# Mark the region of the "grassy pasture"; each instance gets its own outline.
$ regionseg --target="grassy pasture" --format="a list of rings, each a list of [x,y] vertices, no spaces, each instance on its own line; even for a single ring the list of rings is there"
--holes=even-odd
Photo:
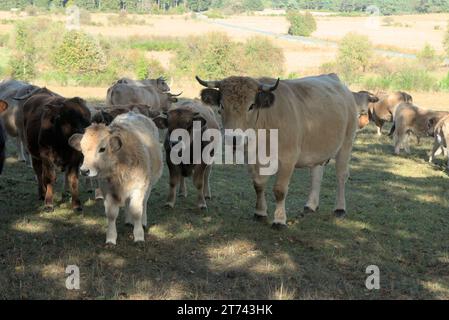
[[[347,192],[348,216],[343,220],[336,220],[331,214],[335,198],[335,171],[333,162],[327,167],[323,183],[320,210],[317,214],[301,217],[300,212],[306,200],[309,183],[307,170],[296,170],[291,183],[287,203],[289,227],[282,231],[272,230],[269,224],[252,221],[255,194],[244,166],[215,166],[211,176],[212,197],[205,212],[195,209],[195,192],[190,180],[188,199],[178,199],[175,209],[162,208],[168,189],[168,170],[150,196],[148,217],[150,227],[144,244],[135,245],[132,241],[132,229],[125,226],[122,214],[118,220],[118,243],[116,247],[104,246],[106,222],[102,204],[91,201],[83,183],[81,189],[85,207],[83,214],[73,213],[59,193],[55,213],[45,213],[41,202],[37,200],[36,185],[31,169],[13,159],[14,148],[10,140],[8,147],[9,155],[4,173],[0,178],[0,299],[24,298],[89,299],[177,299],[253,299],[311,299],[315,298],[336,299],[449,299],[449,179],[441,161],[434,167],[426,162],[432,141],[424,138],[421,146],[413,146],[411,156],[393,156],[390,138],[374,136],[374,127],[370,126],[357,135]],[[65,267],[72,264],[80,266],[81,288],[78,292],[65,289]],[[366,267],[373,264],[380,267],[380,290],[369,291],[365,287]],[[269,213],[273,214],[274,200],[270,186],[268,194]]]

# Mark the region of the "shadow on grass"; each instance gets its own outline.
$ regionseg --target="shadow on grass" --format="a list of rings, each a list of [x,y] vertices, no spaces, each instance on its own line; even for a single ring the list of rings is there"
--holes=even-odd
[[[0,177],[0,233],[3,239],[0,245],[0,298],[115,299],[128,298],[172,299],[176,298],[199,299],[229,299],[302,298],[348,299],[449,298],[449,230],[448,177],[426,164],[422,154],[429,145],[427,141],[408,157],[394,157],[391,153],[392,147],[385,142],[386,137],[375,137],[370,130],[358,134],[347,193],[348,217],[339,221],[331,215],[335,198],[335,170],[332,163],[326,168],[319,213],[301,218],[299,214],[307,196],[309,180],[307,171],[297,170],[292,180],[287,201],[289,228],[281,232],[272,230],[269,224],[259,223],[252,220],[255,195],[245,166],[215,166],[211,179],[213,199],[209,201],[207,212],[195,209],[195,192],[189,180],[189,195],[187,199],[178,198],[175,209],[163,209],[167,188],[167,171],[150,196],[148,218],[150,225],[145,244],[133,244],[131,228],[124,226],[123,216],[119,216],[117,247],[104,246],[106,224],[102,204],[87,200],[82,216],[70,211],[66,202],[62,202],[54,213],[43,213],[41,203],[36,200],[36,187],[31,170],[20,163],[8,161],[4,176]],[[65,267],[72,264],[79,266],[81,273],[81,291],[70,291],[65,288]],[[378,265],[381,272],[381,290],[368,291],[365,286],[366,266]],[[274,209],[274,198],[271,193],[272,179],[267,194],[270,217]],[[86,201],[89,196],[83,188],[82,195]]]

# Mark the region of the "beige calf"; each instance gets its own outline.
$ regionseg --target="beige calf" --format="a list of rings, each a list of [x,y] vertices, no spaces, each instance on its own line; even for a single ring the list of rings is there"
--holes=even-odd
[[[152,120],[144,116],[133,112],[117,116],[108,127],[102,124],[94,124],[87,128],[84,135],[78,134],[71,137],[70,144],[76,149],[81,151],[85,158],[80,170],[83,175],[93,178],[98,178],[104,197],[105,210],[108,220],[106,243],[115,244],[117,239],[116,222],[120,207],[125,207],[126,222],[133,224],[134,242],[144,241],[144,228],[147,224],[147,203],[151,189],[158,181],[162,173],[162,155],[157,128]]]

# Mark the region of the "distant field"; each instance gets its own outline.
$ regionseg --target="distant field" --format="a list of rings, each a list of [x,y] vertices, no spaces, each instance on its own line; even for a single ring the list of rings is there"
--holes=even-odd
[[[355,32],[367,35],[377,48],[396,50],[400,52],[417,52],[423,48],[426,43],[432,45],[439,53],[443,52],[442,43],[443,35],[449,18],[449,14],[430,14],[426,15],[414,15],[392,16],[392,26],[384,26],[383,17],[344,17],[320,15],[316,15],[318,29],[312,36],[316,38],[338,42],[347,32]],[[110,21],[111,14],[91,14],[94,25],[83,25],[82,29],[91,34],[119,37],[142,36],[159,36],[186,37],[216,31],[226,32],[230,37],[236,40],[242,40],[259,33],[252,31],[227,27],[209,23],[206,19],[194,18],[189,14],[179,16],[137,15],[130,15],[129,19],[139,21],[139,25],[117,25]],[[333,59],[336,53],[336,48],[316,45],[311,46],[275,39],[276,44],[284,49],[287,72],[295,72],[311,74],[316,73],[320,65]],[[240,27],[272,32],[280,34],[286,34],[288,29],[288,23],[284,16],[232,16],[221,21]],[[9,24],[1,24],[1,20],[24,19],[8,12],[0,12],[0,33],[9,33],[13,27]],[[51,19],[64,21],[64,15],[51,16]]]

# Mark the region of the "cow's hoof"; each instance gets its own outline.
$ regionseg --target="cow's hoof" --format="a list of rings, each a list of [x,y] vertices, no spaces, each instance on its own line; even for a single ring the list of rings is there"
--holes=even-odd
[[[260,215],[256,213],[254,215],[254,220],[258,222],[261,222],[266,223],[268,220],[268,216],[264,215]]]
[[[187,194],[185,193],[181,193],[180,192],[179,197],[183,198],[187,198]]]
[[[307,206],[304,206],[303,214],[311,214],[316,213],[319,209],[319,207],[316,208],[316,210],[314,210]]]
[[[44,207],[44,211],[48,213],[50,213],[54,211],[54,207],[51,205],[47,205]]]
[[[81,206],[77,206],[79,207],[74,207],[73,209],[74,211],[79,213],[83,211],[83,207]]]
[[[210,195],[206,195],[205,198],[207,200],[211,200],[211,196]]]
[[[334,211],[335,217],[338,218],[344,218],[346,215],[346,211],[342,209],[338,209]]]
[[[116,245],[116,240],[114,239],[108,239],[110,240],[106,240],[106,242],[105,246],[108,247],[112,247]]]
[[[201,210],[207,210],[207,205],[205,204],[201,204],[197,206],[199,207],[198,208]]]
[[[282,223],[272,223],[272,224],[271,228],[275,230],[283,230],[287,228],[287,225]]]
[[[174,204],[172,203],[165,203],[164,205],[164,209],[165,208],[173,209],[174,208]]]

